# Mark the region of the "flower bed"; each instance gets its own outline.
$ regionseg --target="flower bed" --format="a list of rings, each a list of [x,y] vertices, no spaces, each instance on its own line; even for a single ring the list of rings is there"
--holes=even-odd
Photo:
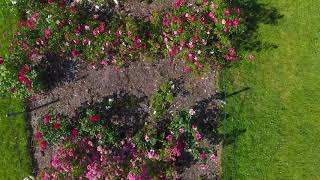
[[[42,179],[58,178],[63,179],[67,178],[110,179],[124,178],[131,179],[167,178],[174,179],[178,177],[178,175],[175,165],[176,160],[186,153],[190,154],[195,160],[204,161],[216,161],[216,155],[213,147],[209,145],[203,145],[201,131],[195,123],[194,114],[195,113],[192,109],[188,112],[183,111],[173,116],[165,126],[158,127],[154,127],[148,123],[132,137],[121,137],[121,129],[111,122],[109,116],[105,115],[112,109],[112,100],[106,104],[108,110],[103,112],[98,112],[91,110],[86,110],[82,116],[73,123],[60,114],[45,115],[40,121],[40,130],[35,136],[36,141],[38,141],[42,151],[46,152],[47,148],[53,145],[59,145],[59,147],[52,156],[51,167],[41,172]]]
[[[242,58],[232,46],[231,38],[242,31],[240,12],[233,1],[217,1],[199,0],[191,4],[183,0],[176,0],[173,8],[155,12],[151,15],[143,18],[126,16],[122,13],[106,13],[99,7],[88,6],[87,1],[58,1],[50,0],[46,2],[29,2],[26,18],[19,22],[19,30],[10,43],[10,54],[0,59],[1,77],[0,92],[11,92],[17,96],[28,97],[34,94],[33,101],[39,91],[44,90],[43,73],[56,72],[62,62],[82,62],[89,73],[98,75],[84,80],[76,85],[53,87],[47,92],[57,92],[56,96],[64,98],[58,107],[45,109],[45,115],[32,127],[37,131],[35,135],[36,142],[42,153],[50,157],[50,167],[40,168],[39,176],[43,179],[67,179],[71,178],[82,179],[151,179],[178,179],[185,168],[180,165],[195,162],[202,165],[210,163],[218,164],[217,153],[214,145],[209,139],[217,129],[216,122],[208,122],[201,124],[202,119],[211,120],[218,114],[210,114],[218,108],[214,105],[210,111],[205,107],[197,112],[192,109],[185,111],[197,103],[207,104],[215,93],[214,82],[206,82],[205,73],[215,76],[215,73],[210,74],[211,67],[226,61],[236,61]],[[131,93],[133,87],[140,82],[130,80],[140,78],[142,84],[135,89],[152,100],[144,103],[148,110],[141,115],[124,118],[144,122],[143,127],[138,123],[132,125],[137,127],[133,132],[112,118],[121,118],[110,114],[111,111],[117,111],[112,100],[103,105],[102,109],[87,108],[81,113],[76,112],[86,104],[96,104],[95,96],[105,96],[124,90]],[[172,64],[173,70],[177,71],[176,65],[182,66],[183,76],[176,72],[168,77],[165,71],[161,71],[150,66],[142,66],[132,61],[150,59],[164,59]],[[155,90],[154,83],[164,78],[176,81],[190,73],[201,74],[204,78],[193,79],[187,84],[183,84],[186,92],[193,92],[187,96],[174,88],[180,84],[166,80],[152,96],[150,92]],[[122,73],[130,70],[129,65],[137,65],[138,72]],[[179,109],[175,107],[177,93],[181,101]],[[66,114],[60,113],[59,107],[65,110],[71,106],[73,110],[66,110]],[[116,88],[109,88],[116,80],[120,81]],[[131,113],[130,107],[127,112],[120,111],[122,117]],[[126,79],[110,75],[120,72],[120,76],[125,75]],[[111,70],[108,65],[117,66],[117,72]],[[197,81],[203,81],[202,86],[197,87]],[[79,97],[78,93],[88,95],[88,97]],[[69,102],[77,98],[76,105]],[[130,104],[133,100],[129,98],[126,103]],[[123,88],[120,83],[129,85]],[[57,66],[50,66],[56,61]],[[140,87],[148,87],[146,91]],[[96,91],[91,88],[101,89]],[[148,80],[155,82],[144,82]],[[187,158],[191,159],[186,163]]]
[[[229,38],[233,35],[241,31],[240,9],[232,6],[233,3],[222,1],[215,2],[211,1],[197,1],[191,6],[186,1],[178,0],[172,10],[156,13],[144,20],[128,16],[118,15],[102,15],[98,9],[91,12],[84,8],[85,6],[76,2],[54,1],[48,1],[48,3],[36,3],[27,13],[27,19],[19,23],[20,29],[11,41],[11,53],[1,61],[3,71],[1,85],[1,92],[10,90],[16,95],[24,96],[32,94],[32,90],[36,91],[44,87],[41,83],[39,61],[49,54],[55,54],[69,60],[76,61],[80,59],[90,62],[98,62],[103,65],[112,64],[122,66],[133,60],[139,59],[140,55],[159,57],[167,57],[173,61],[184,61],[186,72],[200,73],[205,71],[212,65],[225,60],[234,61],[240,58],[232,47]],[[13,73],[6,73],[10,69]]]

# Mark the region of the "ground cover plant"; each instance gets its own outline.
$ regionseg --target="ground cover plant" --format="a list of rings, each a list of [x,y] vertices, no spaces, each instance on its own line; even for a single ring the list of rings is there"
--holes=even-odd
[[[226,179],[319,179],[319,144],[317,143],[319,134],[319,90],[319,63],[317,59],[319,55],[319,23],[306,27],[305,25],[319,20],[319,4],[314,1],[296,1],[289,3],[283,0],[260,0],[258,1],[244,1],[244,6],[251,9],[251,23],[257,23],[259,28],[255,38],[248,39],[247,47],[258,50],[255,62],[242,62],[237,66],[226,70],[225,81],[221,81],[222,84],[227,83],[228,92],[238,91],[247,87],[251,89],[228,98],[228,112],[230,116],[228,120],[228,131],[234,142],[226,146],[224,150],[228,159],[223,163],[227,168],[224,174]]]

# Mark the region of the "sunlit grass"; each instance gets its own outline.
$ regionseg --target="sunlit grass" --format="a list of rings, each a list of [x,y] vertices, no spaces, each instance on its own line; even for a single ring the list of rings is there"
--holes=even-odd
[[[228,179],[320,179],[320,146],[319,142],[320,132],[320,65],[319,57],[320,53],[320,2],[313,0],[299,0],[295,1],[279,0],[262,0],[258,2],[265,3],[276,8],[284,16],[277,25],[261,25],[258,30],[259,38],[263,41],[276,44],[278,48],[257,52],[255,62],[244,62],[238,67],[227,69],[226,78],[227,87],[229,92],[236,91],[245,87],[250,87],[250,90],[229,98],[228,103],[228,131],[239,129],[246,130],[237,136],[234,143],[225,146],[224,151],[227,158],[222,164],[227,167],[223,175]]]

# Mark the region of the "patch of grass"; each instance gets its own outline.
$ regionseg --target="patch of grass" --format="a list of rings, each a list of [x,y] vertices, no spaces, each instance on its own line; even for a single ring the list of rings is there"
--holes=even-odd
[[[260,24],[258,31],[258,38],[263,41],[272,43],[279,47],[257,52],[255,62],[241,62],[239,66],[226,69],[225,78],[220,84],[226,83],[229,94],[249,86],[249,90],[228,98],[228,111],[229,117],[226,132],[231,133],[244,128],[243,133],[237,134],[233,142],[224,146],[224,153],[227,157],[223,162],[225,179],[320,179],[320,145],[319,141],[320,133],[320,63],[319,59],[320,51],[320,25],[319,2],[312,0],[298,0],[294,1],[280,0],[260,0],[257,2],[266,4],[277,8],[280,14],[284,15],[277,25]]]
[[[0,143],[1,141],[0,150],[1,157],[0,160],[0,177],[3,179],[21,179],[26,176],[31,174],[32,170],[31,165],[31,161],[28,152],[27,146],[28,138],[27,134],[26,117],[24,116],[17,116],[10,119],[5,116],[8,111],[13,112],[19,112],[24,111],[25,107],[23,100],[15,98],[5,97],[5,95],[2,95],[0,101]],[[17,26],[18,19],[16,10],[8,5],[8,1],[4,0],[0,0],[0,56],[3,56],[8,53],[9,42],[8,38],[3,39],[2,34],[6,33],[8,37],[14,33]],[[17,141],[19,145],[19,151],[16,150],[16,145]],[[19,153],[21,158],[19,160]],[[12,126],[10,123],[11,120]]]

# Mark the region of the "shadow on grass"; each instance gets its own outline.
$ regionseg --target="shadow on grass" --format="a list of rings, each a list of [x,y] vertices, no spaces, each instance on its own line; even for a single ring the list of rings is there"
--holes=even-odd
[[[270,6],[269,4],[265,4],[261,3],[256,0],[241,0],[239,2],[242,12],[243,22],[245,26],[245,32],[239,36],[233,37],[233,43],[236,48],[241,50],[248,51],[261,51],[263,50],[277,48],[277,45],[270,42],[264,42],[258,38],[257,30],[260,24],[267,24],[276,25],[279,21],[285,15],[281,15],[279,11],[274,7]]]

